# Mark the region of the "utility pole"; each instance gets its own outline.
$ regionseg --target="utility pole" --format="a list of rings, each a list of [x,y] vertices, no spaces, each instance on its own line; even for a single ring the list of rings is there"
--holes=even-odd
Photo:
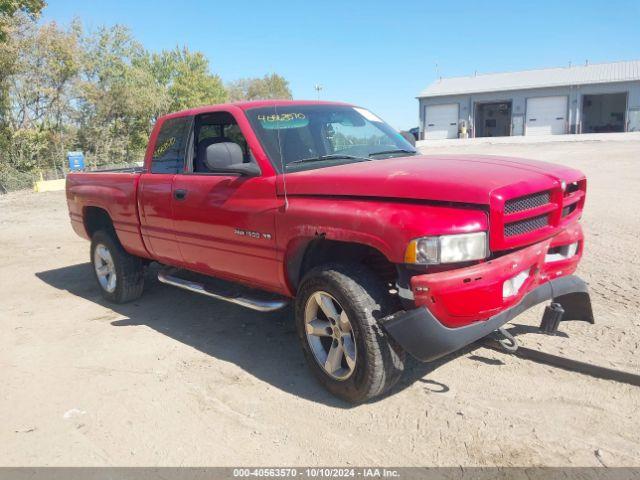
[[[319,102],[320,98],[320,93],[322,89],[323,91],[323,86],[319,84],[316,84],[314,87],[317,93],[317,99]]]

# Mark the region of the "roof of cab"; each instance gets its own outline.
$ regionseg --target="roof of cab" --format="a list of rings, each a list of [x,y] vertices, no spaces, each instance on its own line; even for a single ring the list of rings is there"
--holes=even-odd
[[[327,101],[301,100],[257,100],[255,101],[243,101],[231,103],[234,105],[244,110],[247,110],[253,108],[260,108],[274,106],[282,106],[305,105],[331,105],[352,106],[348,103]]]
[[[242,101],[220,104],[202,106],[168,114],[159,118],[162,119],[201,114],[219,110],[225,107],[235,107],[246,111],[255,108],[261,108],[275,106],[315,105],[329,105],[352,106],[351,104],[340,102],[305,100],[256,100],[254,101]]]

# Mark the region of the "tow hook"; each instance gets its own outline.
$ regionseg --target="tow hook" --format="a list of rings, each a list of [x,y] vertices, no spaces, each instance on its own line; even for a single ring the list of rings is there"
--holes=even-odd
[[[559,325],[563,318],[565,311],[561,305],[557,302],[553,302],[546,307],[543,315],[539,329],[541,333],[552,335],[557,333]],[[511,353],[517,352],[519,345],[517,339],[509,333],[507,329],[504,326],[499,328],[495,332],[495,339],[504,351]]]
[[[557,333],[558,328],[559,324],[562,320],[565,311],[559,303],[553,302],[546,307],[543,315],[539,329],[541,332],[552,335]]]
[[[506,351],[510,353],[515,353],[518,349],[518,342],[515,337],[508,332],[504,327],[501,327],[496,330],[503,338],[496,338],[496,340],[502,348]]]

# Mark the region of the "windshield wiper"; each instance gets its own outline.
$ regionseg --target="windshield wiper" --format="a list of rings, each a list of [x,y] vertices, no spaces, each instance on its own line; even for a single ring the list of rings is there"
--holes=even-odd
[[[326,155],[321,155],[316,157],[312,157],[300,159],[289,162],[286,166],[287,168],[291,165],[296,164],[306,163],[319,161],[334,160],[339,160],[343,159],[363,161],[369,161],[372,159],[368,158],[341,154],[330,154]]]
[[[400,153],[415,154],[418,152],[404,149],[396,149],[394,150],[389,150],[370,153],[369,156],[370,157],[375,155],[390,154]]]

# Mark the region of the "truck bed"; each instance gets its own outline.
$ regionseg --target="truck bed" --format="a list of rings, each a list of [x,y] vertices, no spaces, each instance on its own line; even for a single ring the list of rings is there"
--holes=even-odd
[[[143,170],[143,166],[124,166],[126,167],[104,168],[98,168],[93,170],[82,172],[83,173],[141,173]]]
[[[144,245],[141,234],[137,197],[137,190],[141,173],[138,167],[124,169],[76,173],[70,173],[67,177],[66,193],[70,217],[73,228],[80,236],[89,239],[91,225],[86,225],[99,214],[100,209],[105,211],[111,219],[117,235],[122,245],[129,253],[144,257],[150,257]]]

